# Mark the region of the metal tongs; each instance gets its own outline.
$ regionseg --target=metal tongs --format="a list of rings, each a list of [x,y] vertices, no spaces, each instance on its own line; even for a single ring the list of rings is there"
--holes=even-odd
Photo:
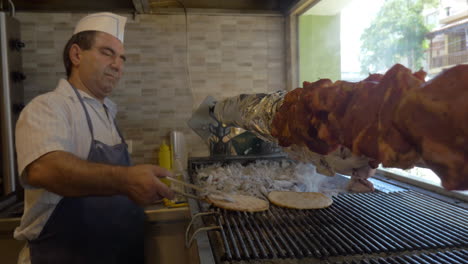
[[[196,190],[199,194],[198,196],[184,192],[175,188],[172,188],[170,189],[177,193],[186,197],[199,200],[204,200],[207,194],[206,195],[207,191],[205,189],[200,187],[193,184],[187,183],[183,181],[181,181],[171,177],[166,177],[164,178],[174,183],[180,184],[186,187]]]
[[[203,188],[192,184],[181,181],[171,177],[166,177],[164,178],[174,183],[176,183],[192,189],[196,191],[198,195],[195,195],[187,193],[176,188],[171,188],[173,191],[188,198],[190,198],[202,201],[207,202],[207,199],[208,195],[212,195],[216,196],[216,199],[230,202],[234,202],[234,199],[228,195],[219,191],[208,190],[207,188]]]

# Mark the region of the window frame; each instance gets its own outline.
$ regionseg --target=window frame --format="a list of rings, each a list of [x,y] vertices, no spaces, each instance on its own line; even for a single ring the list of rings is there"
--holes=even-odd
[[[299,52],[299,17],[322,0],[300,0],[287,11],[285,17],[286,23],[285,22],[286,63],[287,75],[286,84],[286,90],[289,91],[301,86],[299,76],[299,67],[300,63]],[[395,180],[400,183],[407,184],[432,192],[464,201],[468,203],[468,195],[457,191],[449,191],[438,185],[411,174],[405,175],[400,174],[384,170],[378,169],[376,174],[378,178],[384,177],[392,180],[393,185]]]

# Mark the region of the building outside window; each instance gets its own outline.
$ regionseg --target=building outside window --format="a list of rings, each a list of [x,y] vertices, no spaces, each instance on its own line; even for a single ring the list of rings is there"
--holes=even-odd
[[[462,0],[458,1],[450,1],[441,1],[441,6],[450,7],[450,14],[443,16],[439,16],[437,26],[430,32],[425,35],[431,41],[427,52],[428,60],[428,71],[430,76],[433,76],[439,73],[445,68],[449,68],[457,64],[463,64],[468,63],[468,44],[467,40],[468,24],[468,6],[467,2]],[[439,10],[439,14],[443,13]]]

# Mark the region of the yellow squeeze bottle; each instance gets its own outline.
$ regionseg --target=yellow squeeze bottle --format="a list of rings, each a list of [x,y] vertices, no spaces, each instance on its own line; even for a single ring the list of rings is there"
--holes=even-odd
[[[168,170],[171,170],[171,152],[169,147],[166,143],[164,139],[163,142],[160,147],[159,152],[159,166],[164,168]],[[168,186],[170,186],[170,181],[169,181],[166,179],[163,178],[160,180]]]

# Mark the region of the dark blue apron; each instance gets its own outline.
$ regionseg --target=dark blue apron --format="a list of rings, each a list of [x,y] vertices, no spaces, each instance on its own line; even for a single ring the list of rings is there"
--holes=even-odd
[[[117,195],[111,196],[63,197],[54,210],[37,239],[29,241],[31,264],[52,264],[97,263],[102,264],[113,263],[144,263],[144,223],[145,217],[143,209],[125,196]],[[92,137],[91,146],[87,160],[91,162],[103,163],[112,165],[131,166],[130,157],[124,140],[117,126],[117,130],[122,140],[120,144],[110,146],[94,139],[93,128],[89,114],[77,89],[73,88],[85,112],[87,121]]]

